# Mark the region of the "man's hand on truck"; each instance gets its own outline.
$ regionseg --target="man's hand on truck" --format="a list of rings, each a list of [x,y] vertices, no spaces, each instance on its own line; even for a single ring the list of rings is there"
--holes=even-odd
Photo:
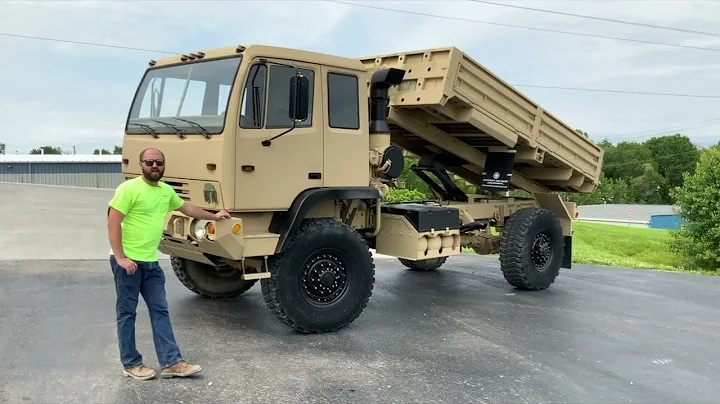
[[[216,213],[209,212],[186,201],[179,210],[179,211],[188,216],[196,219],[211,220],[220,220],[224,218],[231,218],[230,214],[225,210],[222,210]]]

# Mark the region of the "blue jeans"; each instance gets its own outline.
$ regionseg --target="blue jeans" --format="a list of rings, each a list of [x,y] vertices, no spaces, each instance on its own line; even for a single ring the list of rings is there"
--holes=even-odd
[[[149,311],[154,343],[158,360],[163,369],[183,360],[175,339],[169,316],[168,308],[165,291],[165,274],[157,262],[142,262],[136,261],[137,269],[133,275],[128,275],[125,269],[118,265],[115,257],[110,255],[110,264],[114,277],[117,300],[116,305],[117,332],[121,362],[124,368],[130,368],[143,363],[141,354],[136,350],[135,329],[136,311],[139,295],[142,295]]]

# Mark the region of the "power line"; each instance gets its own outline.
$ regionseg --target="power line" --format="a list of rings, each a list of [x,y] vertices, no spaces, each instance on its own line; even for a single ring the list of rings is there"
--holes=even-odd
[[[482,0],[468,0],[468,1],[498,6],[546,13],[553,14],[596,20],[622,24],[639,26],[681,32],[718,37],[720,37],[720,34],[708,32],[658,25],[607,18],[577,14],[537,8],[488,1]]]
[[[655,161],[659,159],[663,159],[673,157],[677,157],[696,153],[700,153],[700,150],[696,149],[694,150],[681,153],[667,155],[661,156],[657,156],[651,159],[635,161],[632,161],[607,165],[603,165],[603,169],[610,167],[624,166],[626,165],[647,163]]]
[[[615,136],[605,136],[605,138],[620,139],[637,139],[646,137],[661,136],[669,135],[671,133],[678,133],[685,130],[698,129],[715,126],[720,124],[720,118],[715,118],[715,119],[673,126],[654,129],[631,133],[617,135]]]
[[[658,132],[650,133],[650,131],[643,132],[632,135],[624,135],[614,138],[619,139],[641,139],[651,137],[669,136],[690,130],[704,129],[705,128],[716,126],[720,124],[720,119],[716,119],[714,123],[713,122],[701,124],[702,123],[675,128],[671,130],[660,131]]]
[[[708,95],[687,94],[671,93],[642,92],[638,91],[620,90],[599,89],[581,88],[567,87],[534,85],[518,84],[513,84],[513,86],[520,87],[540,88],[547,89],[553,89],[588,92],[606,92],[611,93],[634,94],[646,95],[661,96],[683,97],[698,98],[705,98],[720,99],[720,96]]]
[[[113,48],[146,52],[169,54],[180,54],[174,52],[155,50],[140,48],[116,45],[98,43],[77,41],[43,37],[34,36],[0,32],[0,36],[14,37],[27,39],[40,40],[52,42],[56,42],[77,44],[91,46]]]
[[[649,130],[627,134],[620,136],[632,136],[650,133],[653,132],[667,133],[669,131],[675,131],[687,129],[699,125],[715,122],[713,125],[720,123],[720,117],[704,121],[673,126],[669,127],[665,127],[657,129]]]
[[[120,2],[124,3],[133,2],[151,3],[156,2],[184,2],[188,3],[211,2],[247,3],[288,2],[314,2],[319,0],[105,0],[106,3],[115,2]],[[582,2],[599,2],[607,3],[620,2],[663,2],[672,3],[687,2],[687,0],[553,0],[556,2],[571,2],[575,3]],[[402,3],[405,2],[418,2],[418,0],[364,0],[368,2],[387,2],[389,1]],[[48,3],[57,2],[60,0],[33,0],[37,3]],[[88,2],[94,0],[61,0],[64,2]],[[528,0],[502,0],[505,2],[525,2]],[[17,0],[0,0],[0,3],[4,3],[17,2]],[[442,0],[445,2],[463,2],[468,0]],[[715,2],[719,0],[697,0],[695,1]]]
[[[446,16],[403,10],[394,9],[363,4],[358,4],[335,0],[323,0],[323,1],[341,4],[358,7],[415,15],[459,21],[499,26],[538,31],[555,33],[569,35],[582,36],[603,39],[607,39],[632,42],[656,45],[685,48],[709,51],[720,52],[720,49],[686,45],[666,43],[627,38],[606,36],[576,32],[555,30],[542,28],[523,26],[493,22]]]
[[[550,89],[574,91],[587,92],[603,92],[608,93],[631,94],[658,96],[680,97],[693,98],[720,99],[720,95],[683,94],[679,93],[669,93],[647,92],[624,90],[597,89],[572,87],[550,86],[523,84],[511,84],[512,86],[519,87]],[[175,52],[116,45],[82,41],[67,40],[63,39],[16,34],[10,33],[0,32],[0,36],[16,37],[25,39],[40,40],[52,42],[68,43],[100,47],[116,48],[129,50],[177,55],[182,52]]]

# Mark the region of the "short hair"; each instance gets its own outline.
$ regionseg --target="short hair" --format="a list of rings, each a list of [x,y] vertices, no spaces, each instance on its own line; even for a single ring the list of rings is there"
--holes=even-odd
[[[146,149],[145,149],[140,153],[139,160],[142,161],[146,152],[150,150],[154,150],[158,151],[165,159],[164,153],[158,149],[156,148],[148,148]]]

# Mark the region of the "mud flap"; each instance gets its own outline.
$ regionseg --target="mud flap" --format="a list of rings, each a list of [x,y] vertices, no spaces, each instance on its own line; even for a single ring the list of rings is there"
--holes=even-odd
[[[561,268],[571,269],[572,257],[572,236],[564,236],[564,252],[562,261]]]

